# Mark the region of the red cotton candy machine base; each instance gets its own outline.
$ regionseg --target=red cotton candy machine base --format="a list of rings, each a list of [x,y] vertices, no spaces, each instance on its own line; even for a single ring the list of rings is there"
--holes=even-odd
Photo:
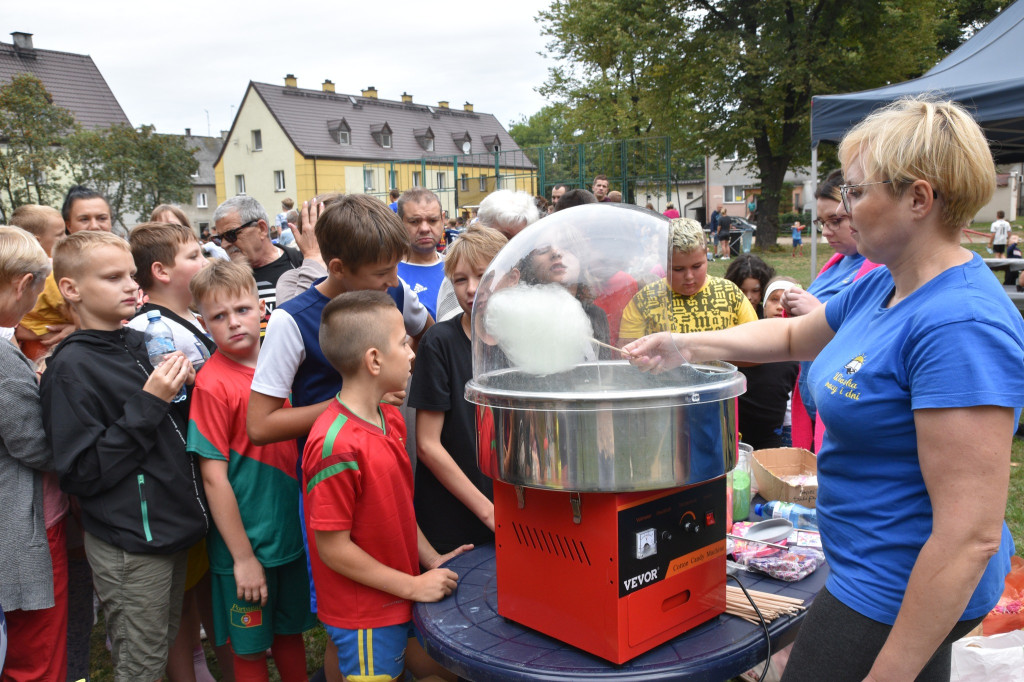
[[[615,663],[623,663],[724,612],[726,567],[725,534],[726,515],[725,476],[700,483],[666,490],[622,493],[578,493],[525,488],[494,481],[498,611],[502,616]]]

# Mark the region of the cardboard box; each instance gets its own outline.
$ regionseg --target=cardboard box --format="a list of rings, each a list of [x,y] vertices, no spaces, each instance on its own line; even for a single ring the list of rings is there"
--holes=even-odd
[[[816,475],[816,456],[809,451],[798,448],[778,448],[753,451],[752,468],[759,490],[759,494],[766,500],[777,500],[797,503],[809,508],[816,508],[817,485],[793,485],[780,480],[779,476]]]

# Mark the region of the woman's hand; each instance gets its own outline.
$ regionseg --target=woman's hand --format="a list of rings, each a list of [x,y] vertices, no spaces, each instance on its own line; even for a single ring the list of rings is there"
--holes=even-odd
[[[815,296],[797,286],[785,290],[782,294],[781,302],[788,316],[794,317],[808,314],[816,308],[823,305]]]
[[[630,363],[645,372],[660,373],[689,363],[689,358],[685,357],[676,342],[683,336],[665,332],[660,332],[636,340],[626,345],[622,350],[629,355]]]

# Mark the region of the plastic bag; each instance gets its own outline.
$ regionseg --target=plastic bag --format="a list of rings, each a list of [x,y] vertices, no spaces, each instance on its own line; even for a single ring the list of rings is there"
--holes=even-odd
[[[785,550],[753,542],[749,542],[739,539],[729,539],[728,551],[738,563],[750,569],[756,569],[774,578],[790,582],[800,580],[809,575],[825,562],[823,551],[814,548],[789,545]],[[743,536],[752,524],[748,523],[736,523],[733,527],[733,534]],[[786,545],[788,541],[784,540],[777,544]]]
[[[996,679],[1002,682],[1024,682],[1024,630],[987,637],[967,637],[953,643],[951,662],[951,682],[989,682]]]
[[[1005,579],[1005,585],[1003,593],[998,603],[983,621],[983,632],[985,636],[1009,632],[1024,628],[1024,559],[1015,555],[1011,560],[1011,569]]]

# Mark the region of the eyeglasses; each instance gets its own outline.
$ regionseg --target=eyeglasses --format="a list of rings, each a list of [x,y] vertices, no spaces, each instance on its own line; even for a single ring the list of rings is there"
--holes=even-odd
[[[816,227],[820,230],[827,228],[831,231],[835,231],[839,229],[843,221],[849,219],[849,215],[843,215],[841,216],[835,217],[824,220],[820,218],[816,218],[812,221]]]
[[[230,244],[233,244],[237,242],[240,232],[246,228],[255,225],[260,219],[254,219],[238,227],[224,232],[214,238],[216,243],[219,245],[218,238],[223,240]]]
[[[847,213],[852,213],[851,203],[849,194],[851,190],[872,185],[887,184],[891,184],[893,180],[885,180],[876,182],[855,184],[840,185],[839,190],[840,189],[843,206]],[[860,193],[855,193],[853,199],[860,199]]]

